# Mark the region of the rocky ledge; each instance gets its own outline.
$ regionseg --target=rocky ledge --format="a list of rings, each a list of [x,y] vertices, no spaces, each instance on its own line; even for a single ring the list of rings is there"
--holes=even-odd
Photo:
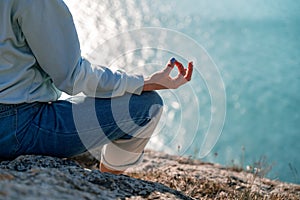
[[[288,184],[259,177],[252,173],[243,172],[239,172],[217,165],[161,153],[152,151],[146,151],[144,162],[136,168],[128,170],[124,175],[117,176],[106,173],[100,173],[97,169],[98,161],[87,153],[72,159],[63,159],[45,156],[33,156],[31,155],[21,156],[11,161],[4,161],[0,162],[0,199],[26,199],[30,200],[39,199],[130,199],[300,199],[300,185]]]

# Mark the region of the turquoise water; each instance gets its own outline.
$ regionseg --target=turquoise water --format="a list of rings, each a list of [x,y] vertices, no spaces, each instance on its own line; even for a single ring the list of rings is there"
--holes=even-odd
[[[122,32],[143,27],[158,27],[171,29],[185,34],[194,40],[206,50],[218,68],[224,82],[226,94],[226,115],[224,127],[221,136],[212,151],[204,160],[229,165],[236,164],[251,165],[262,156],[266,156],[267,162],[273,167],[268,177],[289,182],[300,183],[300,109],[299,105],[300,101],[299,87],[300,83],[300,1],[242,1],[227,0],[217,4],[207,1],[137,1],[115,2],[103,1],[81,1],[68,0],[67,2],[73,15],[81,42],[83,54],[87,56],[104,41]],[[193,81],[187,86],[175,92],[161,92],[167,106],[159,129],[149,147],[176,154],[197,156],[205,132],[209,126],[211,101],[205,80],[199,74],[195,74]],[[172,50],[139,49],[133,53],[127,53],[124,59],[116,59],[114,63],[130,71],[134,71],[128,66],[148,66],[146,72],[153,71],[163,64],[172,55]],[[184,44],[179,42],[177,48],[184,48]],[[192,53],[193,49],[187,49],[186,54]],[[179,55],[174,55],[184,60]],[[174,136],[175,131],[178,136]]]

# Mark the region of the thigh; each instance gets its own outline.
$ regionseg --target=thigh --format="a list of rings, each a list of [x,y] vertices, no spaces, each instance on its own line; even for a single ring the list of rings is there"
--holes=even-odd
[[[73,97],[67,100],[49,103],[38,103],[36,107],[39,109],[32,115],[35,118],[28,120],[31,122],[24,122],[22,126],[19,130],[18,136],[22,143],[22,147],[18,153],[21,154],[39,154],[56,156],[61,157],[69,157],[83,152],[96,147],[100,147],[111,141],[119,139],[130,139],[137,131],[151,120],[152,115],[155,115],[156,111],[154,107],[162,105],[162,101],[159,95],[155,92],[148,92],[138,96],[127,94],[121,97],[110,99],[106,99],[83,97]],[[25,113],[22,117],[25,108],[19,110],[20,118],[26,118]]]
[[[109,99],[96,98],[78,97],[74,97],[68,100],[73,103],[72,110],[74,123],[81,139],[86,148],[91,149],[119,139],[130,139],[136,135],[144,126],[150,122],[153,117],[160,113],[163,102],[160,96],[155,92],[145,92],[140,95],[126,94],[120,97]],[[143,137],[141,133],[138,137]],[[149,137],[148,133],[145,137]]]
[[[140,95],[126,95],[122,98],[118,99],[112,99],[111,105],[111,109],[112,115],[118,127],[126,134],[122,137],[118,139],[123,139],[130,138],[136,135],[136,133],[151,121],[153,117],[160,113],[163,103],[161,97],[155,92],[145,92]]]
[[[17,137],[21,145],[16,155],[29,154],[37,154],[61,157],[69,157],[86,151],[86,149],[79,138],[72,116],[72,104],[67,101],[57,101],[52,103],[35,103],[31,108],[28,106],[18,108],[17,113],[18,122],[17,127]]]
[[[126,94],[120,97],[109,99],[78,97],[69,99],[73,105],[72,111],[75,125],[84,144],[89,148],[93,147],[98,141],[103,141],[102,145],[118,139],[131,139],[137,131],[150,122],[152,117],[158,114],[163,104],[161,97],[155,92],[145,92],[140,95]],[[93,133],[93,129],[98,131]],[[85,133],[89,132],[89,134]]]

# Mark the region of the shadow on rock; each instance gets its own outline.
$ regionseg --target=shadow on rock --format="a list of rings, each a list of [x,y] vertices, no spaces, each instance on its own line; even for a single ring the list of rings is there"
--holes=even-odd
[[[118,176],[106,173],[102,173],[97,170],[92,170],[84,168],[75,161],[46,156],[36,156],[29,155],[25,156],[21,156],[11,161],[4,161],[0,162],[0,199],[20,199],[21,196],[24,199],[38,199],[42,198],[53,199],[82,199],[123,199],[128,198],[132,199],[141,198],[155,198],[190,199],[190,197],[159,183],[141,180],[122,175]]]

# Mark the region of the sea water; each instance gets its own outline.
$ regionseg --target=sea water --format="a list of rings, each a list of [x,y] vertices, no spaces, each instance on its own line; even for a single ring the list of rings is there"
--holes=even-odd
[[[289,182],[300,183],[300,93],[300,2],[291,0],[283,1],[264,0],[243,1],[228,0],[220,2],[191,0],[185,1],[145,1],[71,0],[66,0],[74,18],[81,44],[82,54],[87,57],[104,42],[121,33],[145,27],[151,27],[162,28],[163,32],[183,34],[184,39],[190,38],[205,50],[211,60],[212,66],[218,69],[223,82],[226,96],[226,115],[221,135],[213,149],[203,160],[222,164],[227,166],[254,167],[272,170],[266,175],[270,178]],[[176,91],[160,91],[166,103],[162,121],[148,147],[174,154],[190,156],[198,158],[202,142],[209,127],[213,110],[210,91],[205,79],[201,74],[201,66],[195,66],[196,70],[192,82]],[[116,58],[109,64],[113,67],[117,66],[131,72],[136,71],[142,71],[149,74],[163,66],[172,55],[186,64],[188,58],[183,57],[175,52],[181,49],[188,55],[194,53],[195,49],[186,49],[184,41],[179,41],[171,49],[163,48],[143,48],[137,49],[133,52],[125,52],[123,56]],[[131,38],[123,41],[129,47],[142,38]]]

